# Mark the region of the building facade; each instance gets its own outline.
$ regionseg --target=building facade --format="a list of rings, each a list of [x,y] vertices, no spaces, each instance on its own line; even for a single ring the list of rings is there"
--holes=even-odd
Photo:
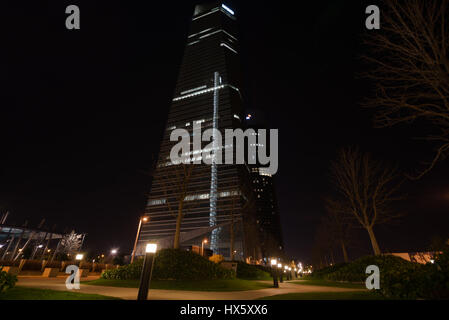
[[[172,247],[177,223],[180,225],[180,239],[181,247],[200,246],[203,239],[207,239],[207,248],[229,259],[261,259],[260,245],[257,240],[253,189],[251,183],[251,169],[245,164],[203,164],[202,153],[192,148],[185,156],[190,159],[201,163],[193,164],[175,163],[171,161],[170,152],[177,141],[170,141],[170,134],[177,129],[186,129],[193,140],[195,135],[193,127],[201,125],[202,131],[213,127],[219,130],[242,128],[243,108],[239,54],[239,47],[236,20],[233,10],[219,2],[195,6],[185,50],[156,166],[153,173],[152,186],[146,209],[149,221],[142,225],[138,243],[137,254],[141,253],[145,243],[152,241],[158,242],[160,247]],[[200,142],[202,151],[211,141]],[[222,148],[234,148],[231,144]],[[183,220],[178,220],[180,212]]]

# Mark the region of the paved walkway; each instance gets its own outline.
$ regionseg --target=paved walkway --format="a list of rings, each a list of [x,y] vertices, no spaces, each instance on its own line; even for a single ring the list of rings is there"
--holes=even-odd
[[[273,295],[291,293],[318,292],[333,292],[356,291],[357,289],[340,288],[319,286],[303,285],[299,285],[292,283],[285,282],[280,284],[280,288],[271,288],[255,290],[243,291],[213,292],[199,291],[171,290],[164,290],[150,289],[149,296],[149,300],[250,300]],[[81,283],[79,290],[73,290],[80,293],[97,294],[115,297],[128,300],[135,300],[137,296],[138,288],[128,288],[105,286],[88,285]],[[19,286],[66,291],[65,281],[66,277],[49,278],[35,277],[25,277],[19,277],[17,284]],[[93,280],[98,278],[97,275],[92,277],[85,278],[82,280]]]

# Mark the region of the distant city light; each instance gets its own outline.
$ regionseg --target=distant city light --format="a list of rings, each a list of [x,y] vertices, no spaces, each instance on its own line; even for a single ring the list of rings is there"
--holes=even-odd
[[[432,259],[430,261],[431,264],[434,264],[435,261]]]
[[[282,264],[280,263],[279,262],[277,266],[279,267],[277,268],[282,268]]]
[[[250,120],[252,117],[251,113],[250,115],[249,113],[246,117],[246,120]]]
[[[41,245],[38,245],[38,248],[42,248],[43,247],[42,243]]]
[[[274,266],[277,264],[277,260],[276,259],[272,259],[271,261],[271,265]]]
[[[83,254],[77,254],[75,258],[77,260],[82,260],[83,258]]]
[[[112,255],[118,254],[117,253],[118,250],[116,249],[112,249],[111,252]]]
[[[229,12],[231,15],[234,15],[234,11],[228,7],[226,5],[222,4],[222,8]]]

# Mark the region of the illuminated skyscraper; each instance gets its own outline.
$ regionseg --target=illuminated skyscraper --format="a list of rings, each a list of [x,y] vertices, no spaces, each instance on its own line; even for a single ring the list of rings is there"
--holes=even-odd
[[[182,211],[184,215],[181,224],[181,247],[201,244],[202,239],[208,238],[210,247],[214,252],[228,258],[232,256],[236,259],[261,258],[256,234],[255,210],[251,204],[254,198],[251,185],[250,168],[246,165],[211,164],[194,164],[189,182],[184,184],[189,171],[188,166],[173,164],[170,159],[170,152],[175,142],[170,142],[170,135],[173,130],[180,128],[187,129],[193,137],[193,126],[201,124],[203,133],[207,128],[217,128],[224,134],[224,129],[242,128],[243,110],[241,92],[239,49],[235,12],[222,3],[215,2],[210,4],[196,6],[192,20],[186,46],[164,135],[162,141],[146,211],[150,218],[149,222],[143,225],[139,240],[140,249],[146,241],[158,241],[162,247],[172,246],[177,220],[180,198],[184,197]],[[196,160],[201,160],[201,152],[193,152],[192,148],[189,156]],[[210,141],[202,143],[201,149],[205,147]],[[184,194],[183,183],[185,187],[185,198]]]

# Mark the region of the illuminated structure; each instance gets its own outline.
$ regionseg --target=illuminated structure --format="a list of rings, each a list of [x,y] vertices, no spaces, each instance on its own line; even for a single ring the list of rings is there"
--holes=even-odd
[[[262,256],[266,259],[267,264],[269,258],[274,256],[279,257],[284,257],[284,248],[281,229],[280,218],[277,202],[273,177],[262,170],[260,164],[249,165],[251,172],[251,177],[253,189],[255,196],[256,221],[258,232],[258,237],[261,249]],[[265,116],[261,110],[248,110],[245,119],[245,127],[253,129],[257,132],[260,129],[267,129]],[[268,139],[267,144],[270,144]]]
[[[204,238],[210,238],[209,245],[215,254],[221,254],[226,258],[243,259],[260,257],[255,225],[255,211],[248,203],[253,198],[250,177],[251,172],[247,165],[215,164],[213,153],[211,165],[202,163],[202,152],[192,151],[187,156],[202,164],[188,165],[171,163],[170,151],[177,142],[170,141],[170,135],[173,130],[180,128],[188,130],[190,135],[194,135],[193,126],[201,124],[202,130],[216,128],[224,134],[224,129],[242,128],[243,110],[240,89],[241,85],[239,59],[239,49],[235,13],[230,7],[218,2],[196,6],[192,20],[185,50],[160,150],[145,214],[149,216],[149,222],[142,225],[136,255],[142,255],[144,243],[151,241],[157,242],[161,248],[172,246],[180,205],[183,216],[181,223],[181,247],[187,247],[201,244]],[[206,141],[199,147],[203,148],[211,141]],[[234,147],[230,145],[222,148]],[[193,165],[193,169],[186,169]]]

